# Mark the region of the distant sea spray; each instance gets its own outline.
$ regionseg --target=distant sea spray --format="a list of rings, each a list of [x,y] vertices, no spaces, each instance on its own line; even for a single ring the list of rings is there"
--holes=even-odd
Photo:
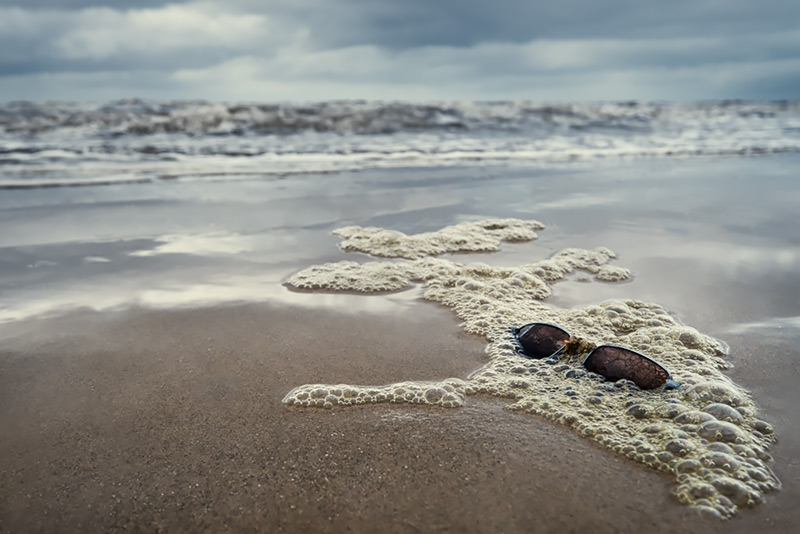
[[[645,103],[637,102],[573,103],[544,105],[527,102],[431,103],[342,101],[302,104],[214,103],[197,101],[162,102],[133,99],[105,103],[17,102],[0,105],[0,188],[95,184],[198,176],[200,167],[206,174],[235,176],[359,170],[376,167],[457,165],[482,163],[584,161],[598,158],[757,155],[800,151],[800,102],[753,102]]]

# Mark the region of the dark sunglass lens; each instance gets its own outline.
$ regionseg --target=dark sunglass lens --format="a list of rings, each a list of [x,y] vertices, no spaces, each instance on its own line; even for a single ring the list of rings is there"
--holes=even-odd
[[[522,327],[517,331],[516,336],[526,356],[537,359],[546,358],[552,355],[562,348],[570,337],[569,333],[556,326],[540,323],[532,323]]]
[[[605,345],[595,348],[584,362],[584,366],[590,371],[597,373],[612,381],[623,379],[631,380],[642,389],[653,389],[664,385],[670,378],[669,372],[660,365],[641,354],[624,348]]]

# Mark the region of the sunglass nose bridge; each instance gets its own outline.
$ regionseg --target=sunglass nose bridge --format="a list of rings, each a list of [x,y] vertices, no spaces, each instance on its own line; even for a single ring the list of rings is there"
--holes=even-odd
[[[683,386],[674,380],[669,378],[665,384],[665,390],[680,389],[678,390],[683,389]]]

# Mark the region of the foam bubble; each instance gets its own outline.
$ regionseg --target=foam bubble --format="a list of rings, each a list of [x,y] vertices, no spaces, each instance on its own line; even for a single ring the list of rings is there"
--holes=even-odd
[[[634,300],[618,299],[572,309],[560,309],[541,302],[552,293],[551,284],[580,269],[603,281],[629,280],[631,271],[609,264],[616,255],[608,249],[566,249],[545,260],[516,267],[501,267],[478,263],[464,264],[423,255],[440,253],[450,245],[467,246],[473,237],[487,231],[499,243],[500,236],[505,228],[533,228],[513,219],[492,220],[452,226],[437,232],[412,236],[375,229],[349,228],[339,233],[365,253],[416,258],[411,261],[342,262],[310,267],[289,278],[289,286],[330,291],[398,291],[422,283],[425,298],[452,308],[467,331],[487,337],[488,362],[465,380],[451,379],[440,382],[407,382],[385,386],[304,385],[289,392],[283,402],[303,406],[349,405],[372,402],[401,402],[456,407],[463,405],[465,395],[483,394],[510,399],[509,409],[538,415],[574,429],[578,433],[641,464],[672,474],[677,482],[675,495],[684,503],[720,517],[731,517],[737,509],[763,502],[764,494],[781,486],[767,464],[771,459],[767,451],[775,437],[771,426],[757,418],[757,407],[747,392],[724,375],[726,345],[676,321],[661,305]],[[555,323],[590,342],[623,345],[645,353],[665,365],[684,389],[642,391],[628,380],[609,382],[580,366],[580,357],[564,357],[557,362],[527,359],[517,354],[510,327],[536,321]]]

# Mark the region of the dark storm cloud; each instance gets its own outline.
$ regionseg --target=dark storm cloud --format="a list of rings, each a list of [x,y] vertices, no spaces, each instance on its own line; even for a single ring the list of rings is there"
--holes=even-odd
[[[407,48],[431,45],[468,46],[484,42],[526,42],[534,39],[663,38],[714,36],[734,36],[744,33],[797,29],[800,18],[800,3],[793,0],[764,0],[757,2],[749,0],[675,0],[659,3],[636,0],[561,0],[557,2],[536,2],[529,0],[300,0],[296,2],[280,2],[269,11],[311,22],[316,35],[327,45],[378,44],[394,48]],[[257,0],[238,0],[237,4],[257,10],[264,3]]]
[[[489,98],[639,98],[643,99],[752,98],[797,98],[800,57],[800,2],[793,0],[676,0],[660,3],[637,0],[564,0],[544,3],[527,0],[215,0],[200,1],[44,0],[0,0],[0,99],[6,100],[32,94],[50,98],[79,98],[88,93],[114,97],[141,94],[227,98]]]

